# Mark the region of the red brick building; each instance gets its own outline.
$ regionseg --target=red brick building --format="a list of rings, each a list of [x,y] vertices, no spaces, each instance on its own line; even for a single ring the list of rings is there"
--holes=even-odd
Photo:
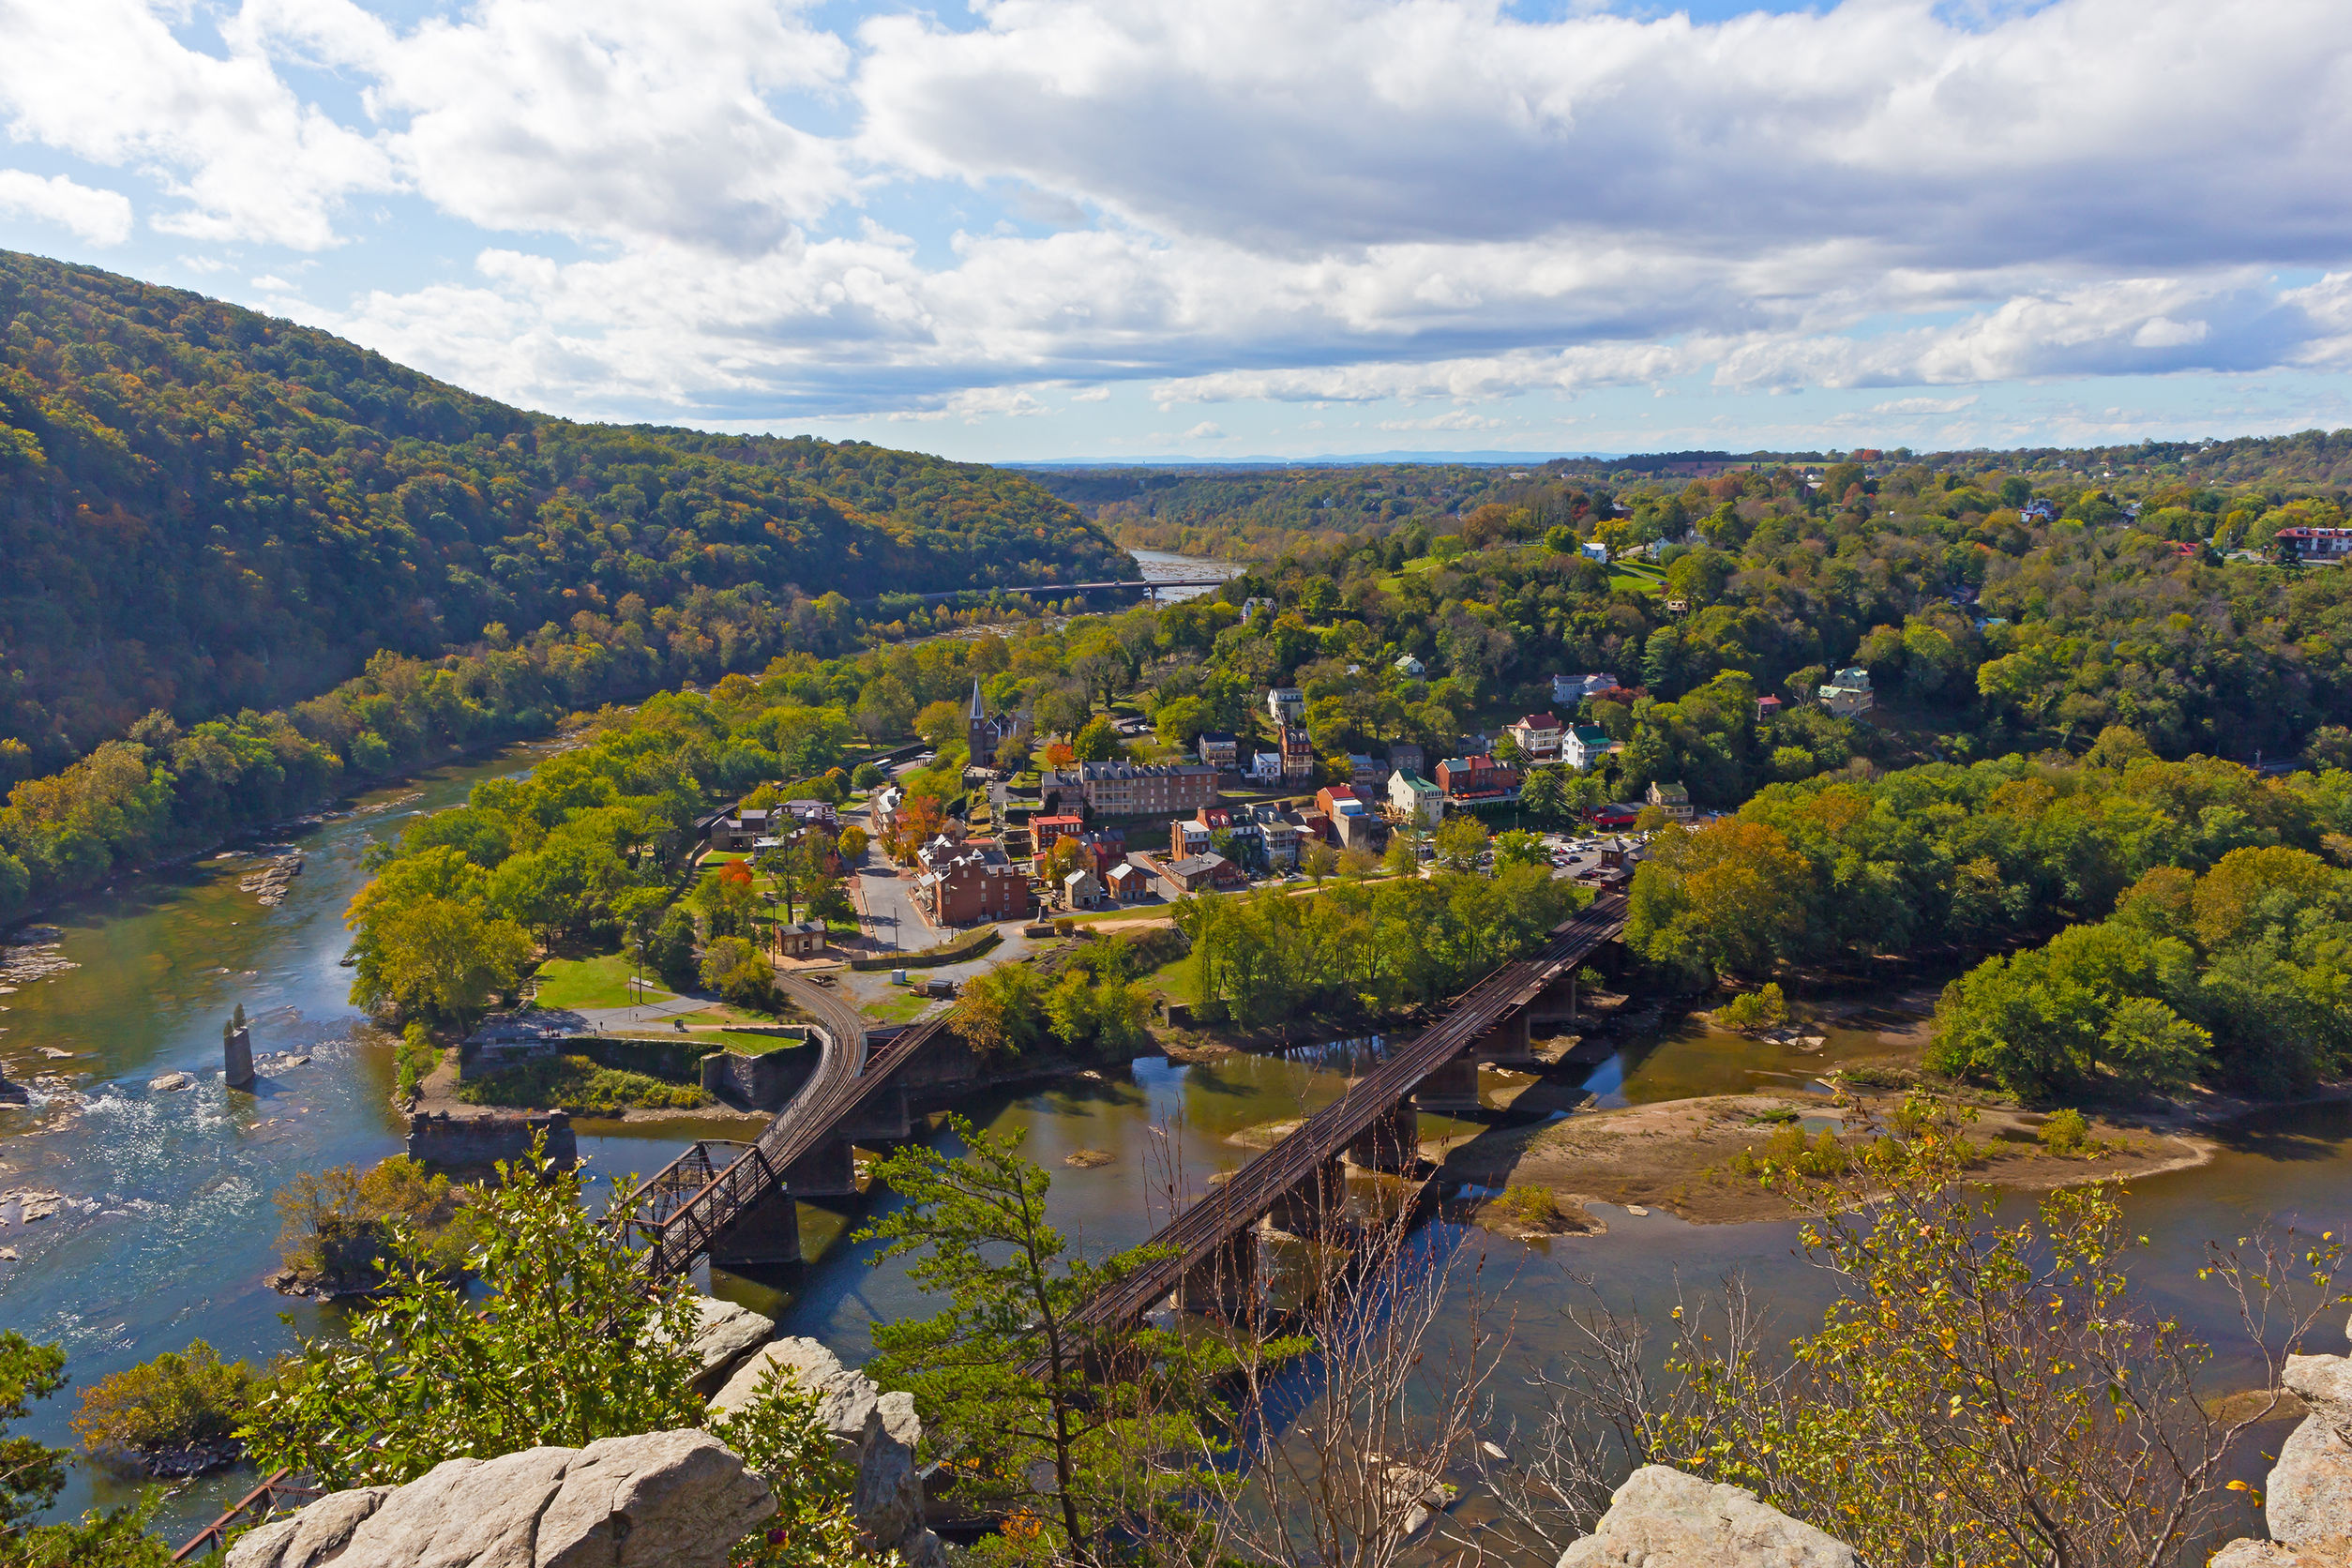
[[[923,868],[916,881],[916,897],[928,917],[939,927],[957,927],[1030,918],[1033,907],[1027,872],[1013,865],[995,842],[987,839],[954,843],[942,837],[926,845],[917,856]]]

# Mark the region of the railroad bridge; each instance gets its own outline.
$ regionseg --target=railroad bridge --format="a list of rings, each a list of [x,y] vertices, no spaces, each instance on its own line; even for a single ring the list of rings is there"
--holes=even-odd
[[[1527,1060],[1529,1021],[1573,994],[1576,970],[1622,933],[1625,897],[1608,894],[1558,927],[1537,952],[1500,967],[1455,1000],[1428,1028],[1393,1048],[1380,1065],[1175,1218],[1152,1240],[1169,1254],[1086,1304],[1081,1319],[1100,1328],[1139,1320],[1171,1293],[1188,1306],[1216,1307],[1255,1284],[1257,1222],[1272,1213],[1287,1230],[1316,1228],[1334,1212],[1345,1162],[1382,1172],[1409,1168],[1418,1158],[1416,1103],[1475,1102],[1479,1064]],[[659,1278],[683,1274],[702,1256],[721,1266],[788,1263],[801,1259],[795,1204],[799,1199],[855,1195],[853,1147],[902,1140],[922,1110],[954,1102],[982,1079],[985,1064],[937,1018],[871,1048],[863,1018],[845,997],[794,977],[780,982],[820,1023],[821,1063],[794,1100],[750,1143],[699,1141],[615,1208],[648,1246],[647,1266]]]

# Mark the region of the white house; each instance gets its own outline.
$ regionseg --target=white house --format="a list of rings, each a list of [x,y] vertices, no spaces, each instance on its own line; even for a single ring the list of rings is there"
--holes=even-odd
[[[1823,707],[1834,716],[1853,716],[1872,709],[1875,700],[1868,671],[1862,667],[1850,667],[1837,671],[1832,680],[1818,686],[1818,696]]]
[[[1562,728],[1560,720],[1550,713],[1524,716],[1507,727],[1507,731],[1529,758],[1547,760],[1558,756],[1562,744]]]
[[[1250,779],[1259,784],[1272,785],[1280,783],[1283,777],[1282,758],[1279,752],[1254,752],[1248,773]]]
[[[1426,672],[1425,665],[1413,656],[1407,654],[1395,660],[1394,669],[1407,679],[1416,680],[1423,679]]]
[[[1441,823],[1443,816],[1443,796],[1438,786],[1413,773],[1400,770],[1392,774],[1388,782],[1387,795],[1392,814],[1419,826],[1435,827]]]
[[[1266,703],[1271,716],[1278,723],[1298,724],[1304,721],[1304,699],[1302,689],[1294,687],[1272,687],[1267,691]]]
[[[1610,558],[1608,549],[1605,544],[1598,541],[1590,541],[1581,545],[1580,553],[1587,558],[1606,565]]]
[[[1617,687],[1619,683],[1613,674],[1601,673],[1555,674],[1551,677],[1553,701],[1558,704],[1572,705],[1579,702],[1586,697]]]
[[[1565,731],[1561,745],[1561,758],[1568,766],[1583,772],[1607,758],[1610,741],[1606,731],[1596,726],[1575,726]]]

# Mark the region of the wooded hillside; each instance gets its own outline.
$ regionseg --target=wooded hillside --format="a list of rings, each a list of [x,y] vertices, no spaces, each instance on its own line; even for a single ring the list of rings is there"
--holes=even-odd
[[[1074,509],[1017,475],[855,444],[709,436],[683,430],[583,425],[520,411],[436,381],[330,335],[194,294],[31,256],[0,251],[0,784],[51,771],[158,708],[185,722],[297,701],[355,674],[379,649],[423,656],[525,640],[583,613],[631,623],[716,589],[791,598],[1126,575],[1119,551]]]

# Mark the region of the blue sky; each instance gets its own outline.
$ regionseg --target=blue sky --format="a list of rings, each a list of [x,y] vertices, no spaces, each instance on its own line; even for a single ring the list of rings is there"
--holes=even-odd
[[[933,8],[729,0],[655,8],[626,0],[0,1],[0,246],[82,260],[321,324],[487,395],[572,415],[857,437],[983,460],[1204,458],[1389,451],[2070,444],[2352,425],[2343,370],[2352,359],[2352,7],[2309,0],[1855,0],[1842,6],[1600,5],[1576,0],[997,0]]]

